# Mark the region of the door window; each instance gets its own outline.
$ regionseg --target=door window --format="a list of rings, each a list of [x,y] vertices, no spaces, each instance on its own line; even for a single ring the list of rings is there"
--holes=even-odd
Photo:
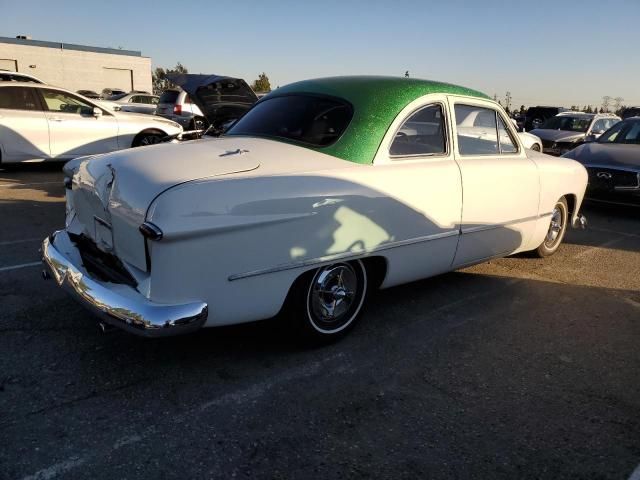
[[[491,108],[459,104],[454,107],[456,119],[458,149],[461,155],[483,155],[512,154],[518,152],[518,145],[500,114],[495,110]]]
[[[54,112],[87,115],[93,115],[93,106],[83,101],[79,98],[64,92],[52,90],[41,90],[42,92],[45,104],[48,110]]]
[[[33,111],[34,110],[40,110],[35,94],[31,88],[17,87],[5,87],[0,89],[0,108],[4,109],[25,110]]]
[[[431,155],[446,154],[446,147],[444,118],[442,106],[438,104],[433,104],[425,107],[412,114],[402,125],[396,134],[390,148],[390,155],[395,157],[402,156]]]
[[[454,108],[455,112],[457,131],[458,148],[461,155],[476,155],[499,154],[497,130],[496,115],[496,111],[488,108],[475,106],[456,104]]]

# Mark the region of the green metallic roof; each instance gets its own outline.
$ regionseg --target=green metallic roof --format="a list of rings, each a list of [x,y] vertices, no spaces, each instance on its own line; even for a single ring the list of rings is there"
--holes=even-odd
[[[352,104],[354,111],[352,120],[343,135],[332,145],[325,147],[309,148],[349,161],[366,164],[372,163],[381,141],[396,116],[412,101],[427,94],[454,94],[485,98],[490,98],[481,92],[451,84],[411,78],[374,76],[344,76],[307,80],[293,83],[277,89],[268,96],[272,97],[294,93],[308,93],[328,95],[344,99]]]

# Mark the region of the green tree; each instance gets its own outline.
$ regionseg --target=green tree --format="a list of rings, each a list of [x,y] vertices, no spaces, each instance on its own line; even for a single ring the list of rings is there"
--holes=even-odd
[[[187,68],[183,66],[179,61],[174,68],[170,69],[165,69],[161,67],[157,67],[152,73],[152,77],[153,93],[158,95],[174,85],[166,78],[166,74],[177,73],[188,73]]]
[[[267,75],[263,72],[253,83],[252,88],[255,92],[263,93],[267,93],[271,91],[270,81]]]

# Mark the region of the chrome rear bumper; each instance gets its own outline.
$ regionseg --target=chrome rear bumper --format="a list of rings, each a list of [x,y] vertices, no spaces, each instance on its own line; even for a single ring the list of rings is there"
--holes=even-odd
[[[183,304],[159,304],[150,301],[132,287],[100,281],[92,277],[82,266],[79,253],[65,231],[57,231],[42,242],[42,259],[45,267],[44,278],[52,277],[59,286],[68,292],[82,305],[106,323],[138,335],[148,337],[169,336],[191,332],[201,328],[206,321],[208,313],[207,303],[199,302]]]

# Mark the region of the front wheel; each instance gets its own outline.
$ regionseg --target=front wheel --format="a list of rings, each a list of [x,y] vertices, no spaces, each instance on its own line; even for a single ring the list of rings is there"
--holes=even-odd
[[[547,233],[542,243],[534,252],[539,258],[547,257],[556,252],[560,245],[565,235],[569,218],[568,206],[566,200],[563,196],[556,204],[552,212],[550,223]]]
[[[163,136],[157,133],[147,133],[137,136],[133,143],[131,147],[135,147],[146,146],[161,143],[163,139]]]
[[[341,262],[323,266],[302,276],[293,287],[290,299],[289,322],[296,334],[304,340],[320,343],[332,341],[344,335],[355,323],[363,308],[368,288],[367,273],[362,261],[356,260],[349,262]]]

